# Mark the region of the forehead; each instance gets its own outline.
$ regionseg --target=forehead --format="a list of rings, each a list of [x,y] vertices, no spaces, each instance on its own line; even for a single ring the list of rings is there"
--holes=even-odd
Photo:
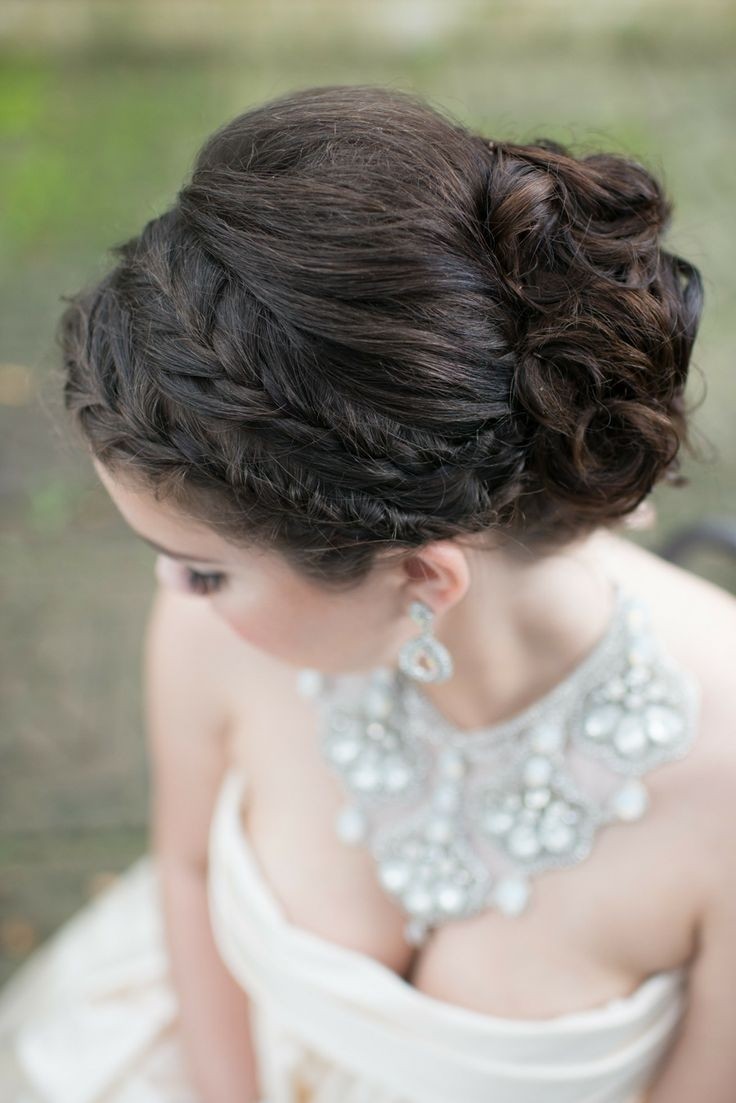
[[[162,548],[186,558],[213,561],[232,560],[237,553],[236,549],[213,530],[181,514],[171,502],[157,500],[152,492],[127,485],[105,468],[97,459],[93,457],[93,465],[104,487],[123,518],[135,533]]]

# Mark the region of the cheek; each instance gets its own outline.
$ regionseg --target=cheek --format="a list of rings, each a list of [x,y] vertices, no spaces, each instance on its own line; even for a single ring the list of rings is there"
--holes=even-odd
[[[368,608],[355,608],[344,603],[289,590],[282,585],[238,598],[237,591],[212,598],[215,611],[243,641],[292,666],[316,668],[326,673],[338,673],[370,668],[380,663],[393,662],[402,635],[398,620],[389,609],[379,608],[375,602]]]
[[[213,608],[217,614],[241,639],[255,647],[295,665],[306,664],[305,655],[309,650],[309,640],[317,634],[320,615],[318,610],[280,588],[272,588],[263,586],[254,591],[240,592],[235,588],[212,597]]]

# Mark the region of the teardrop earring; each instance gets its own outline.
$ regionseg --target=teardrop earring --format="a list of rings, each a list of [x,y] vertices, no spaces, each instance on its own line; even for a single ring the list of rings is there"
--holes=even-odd
[[[428,605],[421,601],[413,601],[409,608],[409,614],[420,627],[420,634],[403,644],[398,655],[399,668],[408,676],[422,683],[438,683],[447,680],[453,673],[453,662],[450,654],[446,647],[432,635],[432,626],[434,619],[434,613]]]

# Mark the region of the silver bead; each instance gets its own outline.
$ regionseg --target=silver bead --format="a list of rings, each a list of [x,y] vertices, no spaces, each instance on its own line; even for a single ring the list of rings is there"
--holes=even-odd
[[[410,866],[405,862],[395,858],[383,861],[379,866],[379,878],[382,884],[386,888],[391,892],[395,893],[400,892],[406,887],[410,879]]]
[[[546,784],[550,779],[553,773],[554,769],[553,763],[547,758],[540,755],[536,755],[529,758],[524,765],[523,770],[523,776],[525,784],[531,786],[538,786]]]
[[[551,798],[551,790],[547,787],[537,787],[528,790],[524,796],[524,800],[527,807],[531,809],[540,809],[545,807],[549,802]]]
[[[607,738],[616,726],[620,716],[620,710],[615,704],[603,704],[592,709],[585,718],[583,726],[586,734],[590,739],[601,740]]]
[[[408,911],[421,916],[429,914],[432,910],[433,906],[432,894],[425,888],[421,886],[414,886],[407,891],[403,897],[403,903]]]
[[[626,756],[634,756],[640,753],[646,747],[646,736],[640,720],[635,717],[625,717],[620,723],[613,740],[614,745],[619,752]]]
[[[390,792],[394,793],[398,792],[407,787],[412,780],[412,772],[408,764],[402,759],[397,756],[386,759],[383,765],[383,773],[384,783],[386,787]]]
[[[372,792],[380,785],[381,779],[380,771],[375,763],[368,761],[360,761],[350,774],[350,782],[356,789],[366,792]]]
[[[348,805],[341,809],[336,818],[335,827],[338,837],[344,842],[350,844],[360,842],[365,838],[367,827],[366,818],[362,810],[353,805]]]
[[[647,734],[651,741],[658,744],[666,744],[679,736],[683,729],[683,718],[671,709],[663,706],[653,705],[646,709],[645,721]]]
[[[553,754],[561,749],[564,743],[565,737],[565,733],[560,727],[550,724],[545,724],[536,729],[532,737],[531,744],[533,750],[541,754]]]
[[[324,681],[323,676],[318,670],[310,668],[302,668],[297,675],[297,690],[300,695],[307,698],[315,697],[321,689]]]
[[[328,756],[336,765],[346,765],[355,759],[358,755],[361,749],[361,745],[357,740],[350,738],[344,738],[332,741],[328,747]]]
[[[452,883],[438,884],[435,895],[437,907],[442,911],[448,914],[455,915],[459,914],[463,911],[466,901],[466,894],[459,886]]]
[[[649,804],[649,797],[647,787],[638,779],[631,779],[622,786],[613,796],[609,802],[610,809],[619,819],[628,821],[640,819]]]
[[[540,834],[543,845],[546,849],[555,853],[560,853],[569,849],[575,840],[576,834],[570,826],[561,822],[556,824],[540,829]]]
[[[525,826],[521,826],[513,829],[507,839],[506,844],[509,850],[514,856],[522,858],[528,858],[536,856],[540,849],[540,842],[535,831]]]
[[[509,875],[500,879],[495,886],[491,897],[492,901],[502,913],[511,916],[519,915],[526,907],[530,893],[528,880],[522,876],[514,875]]]

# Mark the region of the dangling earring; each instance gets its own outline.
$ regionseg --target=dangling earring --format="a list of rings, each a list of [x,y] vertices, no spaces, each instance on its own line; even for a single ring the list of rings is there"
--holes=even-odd
[[[424,683],[436,683],[446,681],[453,672],[453,663],[450,653],[444,645],[432,635],[432,624],[434,620],[434,614],[430,607],[421,601],[413,601],[409,608],[409,614],[420,627],[420,634],[401,646],[398,657],[399,668],[409,677]]]

